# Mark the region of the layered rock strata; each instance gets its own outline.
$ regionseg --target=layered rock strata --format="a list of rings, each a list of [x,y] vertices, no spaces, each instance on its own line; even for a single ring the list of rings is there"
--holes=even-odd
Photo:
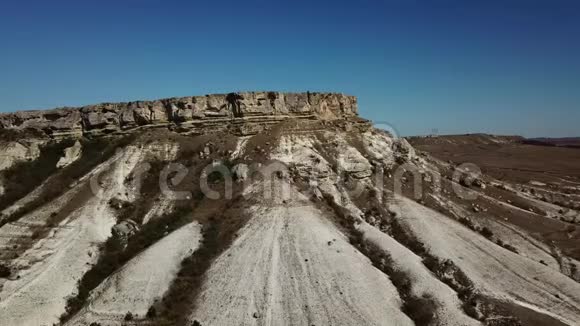
[[[118,103],[105,103],[74,108],[60,108],[49,110],[28,111],[0,114],[0,128],[9,129],[31,129],[40,130],[49,137],[94,136],[123,133],[139,128],[164,127],[171,128],[179,132],[196,134],[211,131],[227,130],[241,135],[258,133],[272,125],[289,118],[312,120],[341,120],[358,119],[356,97],[335,93],[317,93],[241,92],[235,93],[163,99],[161,100]]]

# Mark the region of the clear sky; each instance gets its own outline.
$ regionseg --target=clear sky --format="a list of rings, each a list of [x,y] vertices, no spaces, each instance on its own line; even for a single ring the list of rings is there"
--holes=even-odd
[[[483,132],[532,136],[580,136],[580,2],[576,0],[481,0],[301,1],[172,1],[150,0],[53,1],[3,0],[0,4],[0,112],[90,104],[100,102],[126,101],[244,90],[335,91],[358,96],[360,113],[366,118],[390,123],[403,134],[454,133]]]

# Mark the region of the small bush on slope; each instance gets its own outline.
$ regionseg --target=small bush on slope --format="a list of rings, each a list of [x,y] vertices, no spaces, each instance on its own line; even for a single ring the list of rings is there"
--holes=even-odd
[[[492,230],[487,227],[480,228],[473,223],[470,219],[463,217],[459,217],[458,220],[459,222],[473,231],[477,232],[489,240],[493,241],[494,234]],[[504,242],[504,241],[500,239],[496,239],[495,243],[500,246],[517,254],[519,253],[517,249],[513,246]]]
[[[494,235],[492,231],[487,227],[483,227],[480,232],[482,235],[488,239],[491,239],[493,236]]]
[[[132,313],[131,312],[127,312],[127,313],[124,318],[125,321],[132,321],[134,318]]]
[[[10,268],[2,264],[0,264],[0,278],[6,278],[10,277],[11,273],[11,272]]]
[[[434,300],[431,296],[425,294],[421,297],[416,297],[412,296],[407,299],[403,307],[403,312],[412,317],[413,320],[417,326],[426,325],[431,325],[436,315],[436,311],[437,307]]]

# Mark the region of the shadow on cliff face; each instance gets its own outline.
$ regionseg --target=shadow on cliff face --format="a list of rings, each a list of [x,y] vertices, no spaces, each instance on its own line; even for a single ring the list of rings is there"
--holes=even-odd
[[[114,155],[117,148],[126,146],[133,140],[135,136],[128,136],[114,140],[103,138],[81,140],[83,152],[80,158],[68,166],[60,170],[56,167],[56,163],[64,154],[64,149],[73,145],[75,140],[70,139],[52,143],[41,149],[41,154],[39,158],[30,162],[20,162],[4,172],[6,192],[4,196],[0,197],[0,208],[4,209],[30,193],[43,183],[45,184],[36,198],[0,221],[0,226],[10,222],[16,221],[21,217],[58,197],[76,181],[85,175],[94,168]]]
[[[10,142],[17,141],[23,139],[32,139],[45,137],[44,133],[37,129],[25,129],[21,130],[15,129],[0,129],[0,140],[6,142]]]
[[[52,142],[40,148],[40,155],[36,160],[18,162],[3,172],[3,182],[5,189],[5,194],[0,197],[0,210],[3,210],[32,191],[41,184],[48,178],[57,172],[56,164],[64,154],[64,149],[73,145],[74,140],[65,140],[58,142]],[[0,221],[0,225],[6,224],[4,221]]]

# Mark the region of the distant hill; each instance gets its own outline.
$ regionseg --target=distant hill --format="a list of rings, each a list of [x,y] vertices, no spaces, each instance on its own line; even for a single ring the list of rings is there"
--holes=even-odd
[[[534,138],[526,139],[522,142],[526,144],[545,146],[567,147],[570,148],[580,148],[580,137],[567,137],[563,138]]]

